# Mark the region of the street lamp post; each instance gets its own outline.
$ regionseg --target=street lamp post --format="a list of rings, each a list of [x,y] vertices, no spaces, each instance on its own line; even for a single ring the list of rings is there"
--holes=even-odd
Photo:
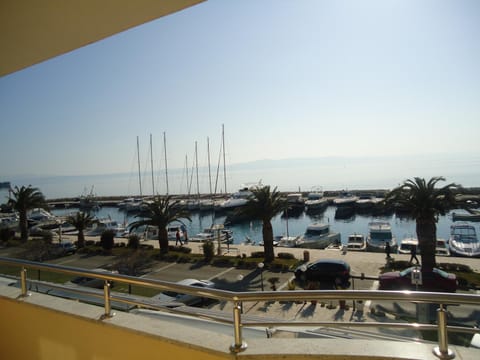
[[[259,264],[257,265],[260,270],[261,280],[261,290],[264,291],[264,287],[263,274],[264,263],[263,262],[259,262],[261,263],[257,263]]]
[[[237,280],[240,282],[243,281],[244,277],[242,274],[240,274],[237,276]],[[243,314],[243,301],[242,301],[238,304],[240,304],[240,313]]]

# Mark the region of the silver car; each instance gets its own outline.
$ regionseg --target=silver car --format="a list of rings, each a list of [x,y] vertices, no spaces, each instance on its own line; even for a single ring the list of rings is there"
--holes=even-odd
[[[187,305],[196,305],[203,302],[204,298],[194,295],[179,293],[172,291],[165,291],[151,298],[154,300],[157,300],[163,304],[174,303],[179,303]],[[208,280],[184,279],[185,280],[178,281],[177,284],[184,285],[192,286],[202,288],[215,288],[214,283]]]
[[[80,276],[72,279],[69,283],[72,284],[88,287],[102,289],[104,286],[104,280],[96,278],[88,277],[84,276]],[[95,268],[97,269],[92,269],[92,271],[99,272],[107,272],[111,274],[118,274],[118,272],[116,271],[112,271],[100,268]],[[114,281],[110,282],[111,287],[113,288],[114,284],[113,282]]]

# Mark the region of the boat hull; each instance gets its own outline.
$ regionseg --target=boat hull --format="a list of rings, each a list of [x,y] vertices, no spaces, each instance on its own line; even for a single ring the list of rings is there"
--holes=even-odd
[[[306,240],[305,238],[301,239],[297,247],[303,248],[318,249],[324,249],[330,245],[333,244],[337,243],[341,243],[340,236],[340,234],[336,233],[331,233],[321,238],[315,239],[310,239]]]

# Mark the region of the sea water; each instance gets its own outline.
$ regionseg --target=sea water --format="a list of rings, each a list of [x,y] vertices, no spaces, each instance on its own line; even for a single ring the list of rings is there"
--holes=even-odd
[[[341,234],[342,243],[346,244],[348,235],[355,233],[367,236],[369,222],[379,220],[386,221],[391,224],[393,234],[399,243],[405,237],[416,237],[416,225],[414,220],[396,215],[377,217],[365,215],[358,215],[346,220],[335,219],[335,206],[329,206],[322,214],[310,215],[304,212],[299,217],[291,217],[287,219],[280,214],[272,219],[273,232],[275,236],[285,235],[294,236],[303,234],[310,223],[317,222],[328,223],[332,232],[337,232]],[[234,244],[244,243],[248,237],[258,245],[262,240],[262,221],[249,221],[244,223],[225,226],[233,232]],[[224,224],[225,216],[213,217],[211,213],[196,213],[191,214],[191,221],[184,220],[189,236],[194,236],[214,224]],[[99,218],[110,218],[124,224],[128,224],[139,219],[132,215],[129,215],[115,207],[103,207],[92,214]],[[450,235],[450,227],[453,223],[451,213],[444,216],[440,216],[437,225],[437,237],[447,239]],[[55,209],[51,211],[56,215],[65,215],[77,210],[75,209]],[[480,230],[477,224],[473,223],[478,233]]]

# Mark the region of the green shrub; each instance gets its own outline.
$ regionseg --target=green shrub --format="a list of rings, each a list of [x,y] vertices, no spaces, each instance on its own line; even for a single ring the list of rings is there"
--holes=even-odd
[[[282,253],[278,253],[277,257],[280,259],[285,259],[289,260],[291,259],[295,259],[295,258],[294,254],[290,253],[280,252]]]
[[[140,246],[140,237],[136,234],[130,234],[128,237],[128,247],[134,249],[138,249]]]
[[[23,244],[22,243],[19,239],[14,238],[7,240],[7,246],[10,247],[17,247]]]
[[[114,245],[114,241],[115,233],[111,230],[106,230],[101,234],[100,243],[101,247],[103,248],[106,253],[110,253]]]
[[[251,254],[251,258],[264,258],[264,256],[265,256],[263,251],[259,251],[255,252],[252,252]]]
[[[154,250],[154,246],[149,244],[141,244],[140,247],[140,249],[147,250]]]
[[[0,241],[2,242],[6,242],[11,240],[14,238],[15,232],[14,230],[6,228],[2,228],[1,230],[0,228]]]
[[[226,257],[221,257],[213,260],[212,265],[220,267],[225,267],[232,266],[232,263],[230,259]]]
[[[244,267],[245,265],[245,261],[243,260],[238,260],[237,263],[237,267],[240,268]]]
[[[468,265],[455,263],[440,263],[442,264],[438,264],[438,267],[448,272],[452,272],[452,271],[456,272],[460,272],[469,273],[473,272],[473,271]]]
[[[211,241],[205,241],[202,246],[205,259],[206,262],[208,262],[212,261],[214,254],[214,243]]]
[[[188,263],[190,262],[190,258],[187,256],[179,256],[177,260],[178,263]]]

